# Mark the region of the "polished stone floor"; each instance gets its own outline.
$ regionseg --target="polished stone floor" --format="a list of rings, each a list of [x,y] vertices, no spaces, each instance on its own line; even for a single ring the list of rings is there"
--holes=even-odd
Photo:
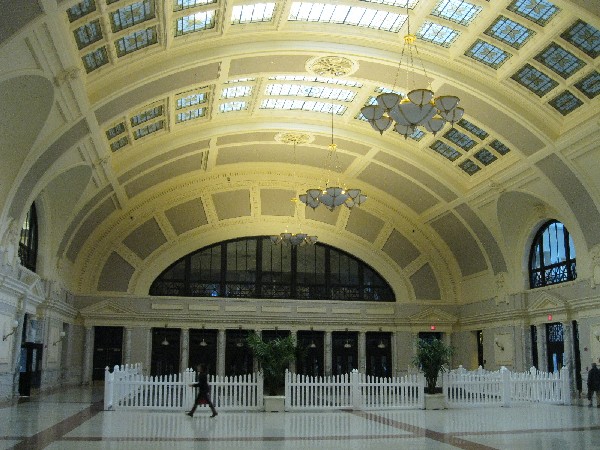
[[[307,449],[318,448],[326,450],[379,449],[545,449],[600,449],[600,408],[587,406],[587,401],[581,405],[567,406],[532,405],[507,408],[481,408],[434,411],[411,410],[393,411],[344,411],[303,413],[221,412],[212,420],[206,408],[197,411],[193,419],[180,412],[136,411],[102,411],[102,390],[97,388],[71,388],[52,393],[42,394],[0,406],[0,449],[53,449],[57,450],[132,449],[152,450],[157,449]]]

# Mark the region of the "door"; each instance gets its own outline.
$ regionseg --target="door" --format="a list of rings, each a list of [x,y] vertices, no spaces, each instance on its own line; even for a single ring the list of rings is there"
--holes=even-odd
[[[178,328],[152,328],[152,335],[151,376],[161,376],[165,375],[176,374],[180,372],[180,342],[181,330]]]
[[[93,372],[92,377],[93,381],[103,381],[105,376],[105,370],[107,366],[112,371],[115,365],[122,365],[123,327],[115,327],[95,326],[94,331]]]
[[[31,396],[31,388],[39,388],[41,384],[41,365],[43,348],[43,344],[29,343],[24,343],[21,348],[19,364],[19,396]]]
[[[547,348],[547,366],[549,372],[555,372],[560,370],[563,366],[564,344],[563,327],[562,323],[556,322],[557,323],[546,324]]]
[[[358,332],[332,332],[332,375],[338,375],[350,373],[353,369],[358,369]]]

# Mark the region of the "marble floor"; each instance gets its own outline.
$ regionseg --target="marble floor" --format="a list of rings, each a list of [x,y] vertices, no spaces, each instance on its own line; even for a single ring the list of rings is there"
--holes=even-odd
[[[550,449],[600,449],[600,408],[584,405],[564,406],[537,405],[502,408],[453,409],[438,411],[407,410],[395,411],[343,411],[304,413],[221,412],[212,420],[207,409],[198,410],[192,419],[182,412],[134,411],[102,411],[102,390],[98,388],[70,388],[53,393],[41,394],[0,406],[0,449],[53,449],[57,450],[132,449],[306,449],[319,448],[327,450],[378,449]]]

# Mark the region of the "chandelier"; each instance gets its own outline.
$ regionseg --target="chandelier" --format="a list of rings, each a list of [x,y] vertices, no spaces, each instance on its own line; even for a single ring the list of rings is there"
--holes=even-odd
[[[456,96],[447,95],[436,97],[430,86],[426,88],[416,88],[415,77],[415,60],[419,61],[421,70],[430,84],[430,79],[420,58],[416,44],[416,36],[410,33],[410,19],[407,2],[407,33],[404,37],[404,42],[394,85],[395,88],[404,60],[406,72],[406,86],[412,85],[413,89],[406,94],[401,94],[393,91],[382,93],[376,97],[377,104],[362,107],[361,112],[375,130],[381,134],[393,125],[395,131],[406,138],[414,133],[419,125],[435,135],[448,122],[452,125],[461,119],[464,113],[464,109],[458,106],[460,99]],[[413,80],[408,80],[411,75]]]
[[[337,146],[334,142],[333,124],[334,112],[334,106],[331,104],[331,143],[328,147],[328,156],[325,166],[328,173],[327,179],[325,182],[325,188],[318,187],[308,189],[305,194],[299,196],[300,201],[311,208],[316,209],[321,203],[332,212],[338,206],[344,205],[350,209],[355,206],[359,206],[367,200],[367,196],[360,191],[362,190],[356,188],[346,189],[340,186],[339,178],[336,185],[330,186],[330,180],[332,173],[339,174],[339,163],[337,153]]]
[[[314,235],[310,235],[302,232],[301,227],[299,233],[289,233],[286,227],[285,232],[275,235],[270,236],[270,239],[273,244],[279,244],[296,246],[305,245],[313,245],[318,241],[318,237]],[[293,177],[294,179],[294,184],[296,180],[296,144],[299,142],[303,143],[306,142],[306,135],[290,133],[282,136],[281,140],[286,143],[293,143],[293,161],[294,173]],[[294,215],[298,217],[297,207],[296,206],[298,199],[294,197],[289,200],[294,204]],[[296,188],[294,192],[298,192]]]

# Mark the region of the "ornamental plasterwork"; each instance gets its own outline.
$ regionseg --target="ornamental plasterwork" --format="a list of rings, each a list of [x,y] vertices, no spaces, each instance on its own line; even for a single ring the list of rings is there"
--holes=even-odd
[[[440,309],[434,307],[430,307],[412,316],[408,317],[408,321],[412,323],[427,324],[455,324],[458,320],[457,316]]]
[[[295,144],[300,145],[312,142],[314,140],[314,136],[305,133],[295,132],[282,132],[284,133],[279,133],[274,137],[275,141],[286,144]]]
[[[535,293],[530,296],[529,300],[528,313],[541,313],[545,314],[549,311],[555,311],[559,310],[564,311],[568,306],[565,301],[547,292],[543,292],[539,293]]]
[[[354,62],[347,58],[336,56],[326,56],[312,59],[307,62],[306,66],[307,72],[323,77],[341,77],[350,75],[357,71],[359,66],[358,63]]]

